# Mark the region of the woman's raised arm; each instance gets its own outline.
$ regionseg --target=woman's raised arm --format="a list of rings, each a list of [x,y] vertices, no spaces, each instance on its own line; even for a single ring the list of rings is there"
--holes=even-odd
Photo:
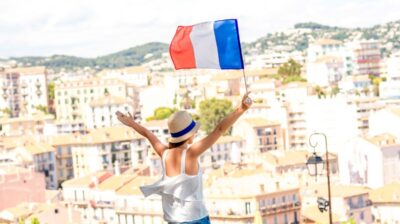
[[[243,96],[242,101],[240,106],[221,121],[210,134],[201,140],[191,145],[189,150],[188,153],[190,152],[191,156],[197,157],[199,156],[205,151],[213,145],[219,138],[221,136],[229,129],[246,110],[251,106],[252,102],[252,101],[248,96],[250,92],[248,92]]]
[[[132,128],[141,135],[147,139],[148,139],[154,149],[159,156],[162,157],[162,154],[168,147],[161,142],[153,133],[144,127],[139,124],[135,122],[131,114],[125,115],[122,113],[118,111],[116,114],[119,121],[125,125]]]

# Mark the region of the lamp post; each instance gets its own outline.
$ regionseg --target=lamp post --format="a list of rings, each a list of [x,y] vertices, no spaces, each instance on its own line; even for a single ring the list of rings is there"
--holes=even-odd
[[[307,163],[306,163],[308,171],[311,176],[315,176],[317,178],[317,174],[322,174],[324,166],[324,162],[322,158],[316,154],[315,149],[317,147],[318,143],[316,140],[313,145],[312,140],[312,136],[320,135],[324,137],[325,142],[326,164],[327,177],[328,187],[328,202],[324,206],[328,206],[329,212],[329,223],[332,224],[332,217],[331,202],[331,198],[330,177],[330,170],[328,153],[327,138],[325,134],[321,133],[314,133],[310,135],[309,139],[309,143],[311,147],[313,147],[314,151],[312,156],[308,159]]]

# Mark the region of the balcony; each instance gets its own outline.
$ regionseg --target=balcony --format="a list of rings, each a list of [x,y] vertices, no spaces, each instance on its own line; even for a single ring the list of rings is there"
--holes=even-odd
[[[111,201],[92,201],[90,202],[93,207],[111,208],[114,208],[114,205],[115,203]]]

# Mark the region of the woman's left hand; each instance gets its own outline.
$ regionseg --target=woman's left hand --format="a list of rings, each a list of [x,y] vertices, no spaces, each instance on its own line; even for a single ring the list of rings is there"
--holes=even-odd
[[[119,111],[116,112],[116,113],[118,120],[122,123],[127,126],[132,126],[133,122],[134,124],[135,122],[132,115],[128,112],[128,115],[126,115],[122,113]]]

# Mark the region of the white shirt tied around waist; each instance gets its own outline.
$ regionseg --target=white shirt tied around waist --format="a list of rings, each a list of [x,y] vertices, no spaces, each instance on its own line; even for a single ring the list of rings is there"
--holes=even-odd
[[[186,222],[200,219],[208,215],[207,210],[203,202],[202,173],[200,169],[200,164],[196,175],[187,175],[185,172],[186,149],[184,149],[181,158],[181,172],[178,176],[168,177],[166,173],[165,159],[169,150],[164,150],[162,157],[163,174],[161,179],[150,185],[142,186],[140,188],[145,197],[146,197],[152,194],[158,194],[162,196],[162,204],[165,222]]]

